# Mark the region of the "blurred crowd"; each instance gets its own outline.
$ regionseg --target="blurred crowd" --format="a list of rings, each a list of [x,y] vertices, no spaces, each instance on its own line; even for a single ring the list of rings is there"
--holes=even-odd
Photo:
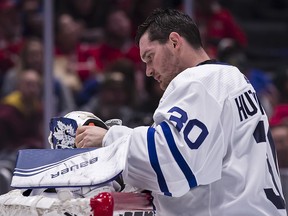
[[[141,61],[138,48],[133,41],[138,26],[154,8],[163,7],[171,7],[184,11],[184,1],[175,0],[58,0],[54,3],[54,15],[52,20],[54,29],[53,88],[54,99],[51,103],[55,110],[55,116],[62,116],[73,110],[80,110],[92,112],[104,120],[119,118],[128,126],[148,125],[152,124],[152,115],[163,93],[154,79],[145,77],[145,66]],[[43,106],[44,76],[43,32],[44,6],[42,0],[0,0],[0,142],[0,160],[9,153],[25,148],[45,148],[43,140],[43,117],[45,110]],[[192,13],[201,33],[204,47],[211,57],[236,66],[246,75],[256,90],[260,101],[271,119],[271,131],[279,154],[280,168],[288,168],[287,156],[288,152],[288,71],[285,67],[280,70],[270,71],[252,67],[245,51],[249,43],[245,32],[231,11],[222,4],[216,0],[194,0]]]

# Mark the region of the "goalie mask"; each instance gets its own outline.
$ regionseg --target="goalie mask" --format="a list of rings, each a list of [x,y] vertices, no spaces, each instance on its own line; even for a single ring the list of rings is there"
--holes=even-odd
[[[80,126],[86,125],[97,126],[101,127],[105,129],[108,129],[107,125],[99,118],[97,117],[93,114],[89,112],[79,111],[74,111],[67,114],[63,117],[57,117],[51,118],[49,126],[50,129],[50,133],[48,139],[52,149],[76,148],[75,143],[75,139],[77,127]]]

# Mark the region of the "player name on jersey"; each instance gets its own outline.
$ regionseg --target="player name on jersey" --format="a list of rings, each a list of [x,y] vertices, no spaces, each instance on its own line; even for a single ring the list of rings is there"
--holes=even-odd
[[[256,114],[258,111],[259,109],[261,112],[263,116],[264,114],[264,110],[256,94],[256,92],[252,92],[251,90],[248,90],[236,98],[235,99],[236,104],[238,109],[240,121],[242,121]]]

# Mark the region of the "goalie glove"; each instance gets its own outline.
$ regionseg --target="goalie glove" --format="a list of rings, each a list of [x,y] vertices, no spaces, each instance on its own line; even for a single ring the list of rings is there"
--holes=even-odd
[[[63,117],[57,117],[51,118],[49,126],[50,132],[48,139],[52,149],[76,148],[75,141],[76,131],[79,126],[89,125],[93,126],[97,126],[105,129],[109,129],[109,126],[105,124],[102,120],[93,114],[89,112],[81,111],[74,111],[67,114]]]

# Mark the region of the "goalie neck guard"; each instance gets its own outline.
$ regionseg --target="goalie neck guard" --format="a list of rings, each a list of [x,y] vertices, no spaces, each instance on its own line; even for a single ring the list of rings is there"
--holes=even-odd
[[[108,129],[107,125],[99,118],[92,113],[83,111],[74,111],[67,114],[63,117],[57,117],[51,118],[49,126],[50,130],[50,133],[48,139],[52,149],[53,149],[76,148],[75,143],[75,141],[76,131],[79,126],[87,125],[96,126],[106,129]]]

